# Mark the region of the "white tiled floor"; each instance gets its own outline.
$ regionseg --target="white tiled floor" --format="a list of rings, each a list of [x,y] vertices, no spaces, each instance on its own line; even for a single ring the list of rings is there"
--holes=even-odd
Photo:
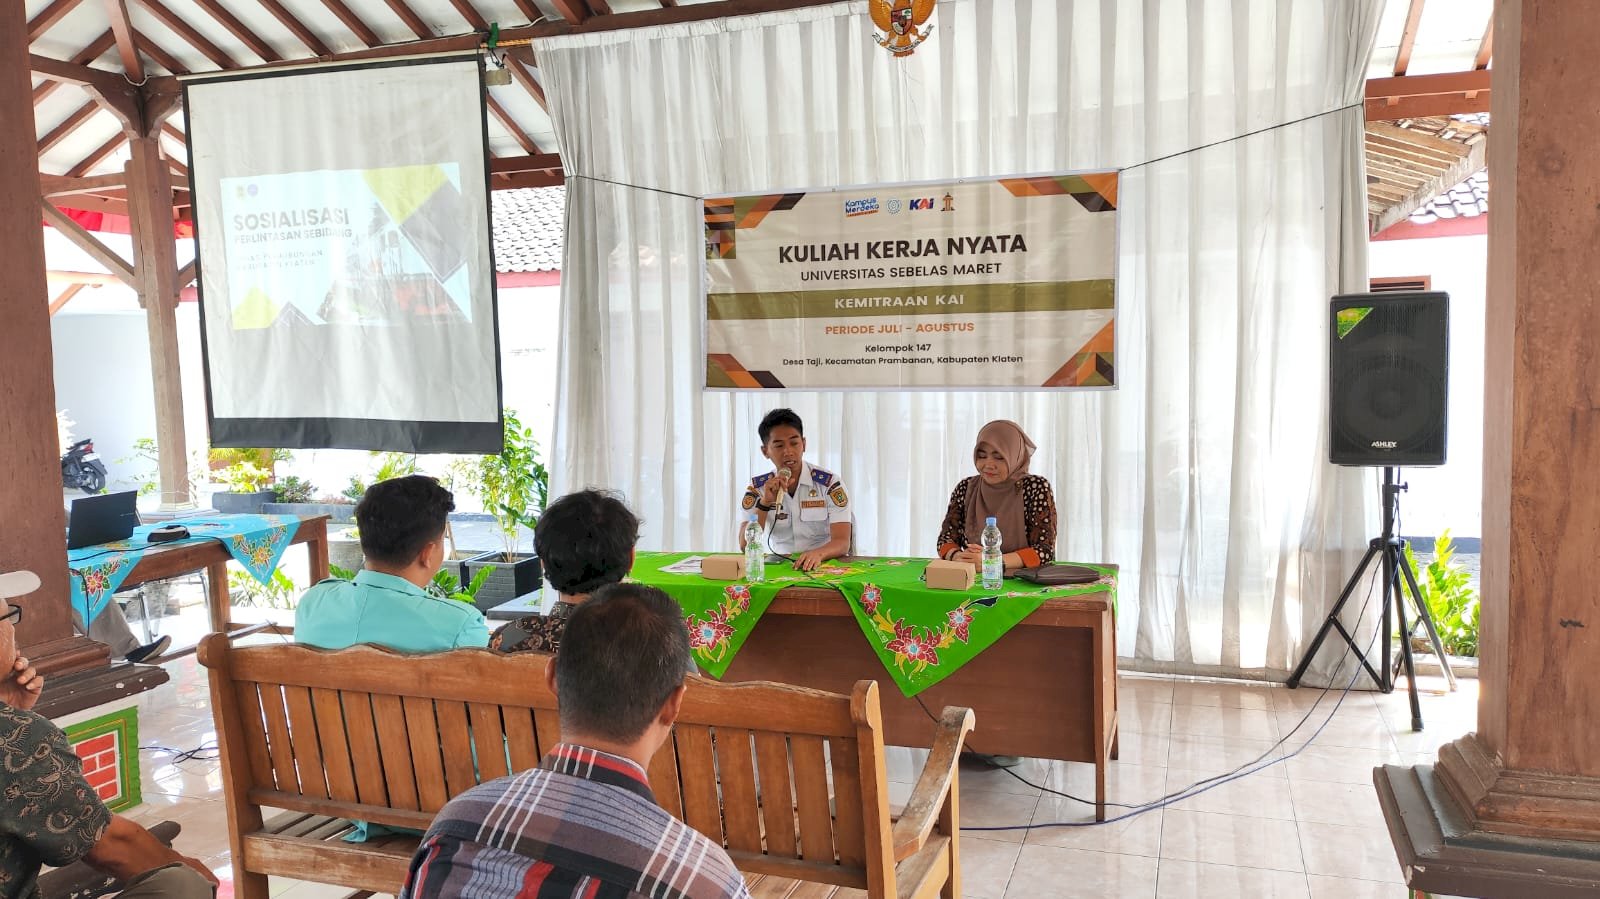
[[[997,899],[1012,897],[1394,897],[1407,896],[1371,783],[1374,765],[1431,762],[1438,745],[1470,730],[1475,722],[1477,681],[1464,679],[1457,693],[1444,693],[1442,681],[1423,678],[1425,732],[1413,734],[1405,694],[1351,693],[1309,748],[1258,773],[1125,820],[1098,826],[1057,826],[1092,822],[1092,808],[1037,787],[1092,797],[1093,771],[1090,765],[1029,759],[1013,771],[1037,786],[1025,784],[1004,771],[964,767],[961,776],[965,896]],[[1294,753],[1327,717],[1335,696],[1324,701],[1306,724],[1279,749],[1275,742],[1298,725],[1320,691],[1123,676],[1120,691],[1121,757],[1107,774],[1111,800],[1136,806],[1265,755],[1271,759]],[[142,752],[145,803],[132,814],[143,822],[176,819],[185,825],[177,846],[228,877],[229,856],[217,761],[175,762],[161,752]],[[191,658],[169,663],[173,681],[142,698],[141,744],[187,749],[214,742],[204,670]],[[904,801],[926,752],[894,748],[888,766],[895,799]],[[285,879],[272,885],[279,899],[324,899],[345,891]],[[791,886],[767,878],[756,891],[761,896],[788,896]],[[977,830],[1031,824],[1033,829]]]

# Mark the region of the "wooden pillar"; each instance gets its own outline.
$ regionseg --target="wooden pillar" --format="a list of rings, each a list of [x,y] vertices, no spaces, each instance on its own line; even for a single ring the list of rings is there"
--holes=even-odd
[[[189,484],[176,320],[178,292],[171,181],[167,161],[162,157],[156,136],[134,136],[130,142],[132,156],[125,169],[132,229],[135,243],[135,269],[137,294],[146,312],[155,401],[156,440],[159,451],[160,494],[163,509],[187,508],[193,505]]]
[[[6,480],[0,491],[0,570],[29,569],[41,577],[41,590],[15,602],[25,610],[18,631],[18,647],[48,675],[106,662],[106,647],[72,635],[64,534],[64,507],[55,416],[52,346],[40,211],[40,185],[33,128],[20,125],[34,121],[23,3],[0,3],[0,122],[9,123],[0,130],[0,247],[5,248],[5,264],[0,266],[0,430],[0,469]]]
[[[1492,193],[1488,270],[1480,696],[1478,731],[1441,748],[1437,766],[1379,768],[1374,779],[1410,885],[1435,892],[1477,896],[1600,895],[1600,529],[1600,254],[1595,251],[1595,226],[1600,220],[1600,98],[1591,87],[1600,77],[1600,20],[1586,5],[1557,0],[1500,0],[1495,15],[1489,159]]]

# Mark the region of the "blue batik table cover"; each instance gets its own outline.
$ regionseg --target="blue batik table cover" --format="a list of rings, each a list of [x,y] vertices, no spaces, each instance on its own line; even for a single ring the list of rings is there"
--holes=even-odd
[[[149,551],[213,540],[221,541],[233,557],[259,582],[268,583],[282,556],[298,529],[300,518],[289,515],[219,515],[200,516],[138,526],[130,539],[68,551],[72,606],[86,626],[102,612],[140,559]],[[149,532],[166,524],[180,524],[190,531],[191,537],[185,540],[151,546],[146,542]]]

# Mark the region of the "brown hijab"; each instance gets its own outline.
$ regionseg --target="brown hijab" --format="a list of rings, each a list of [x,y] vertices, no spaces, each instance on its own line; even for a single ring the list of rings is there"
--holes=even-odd
[[[1024,499],[1019,481],[1028,474],[1029,462],[1036,446],[1014,421],[996,420],[985,425],[978,434],[976,444],[987,444],[997,450],[1010,468],[1007,480],[997,485],[989,485],[979,474],[969,478],[964,536],[972,543],[979,543],[987,517],[995,517],[1002,534],[1002,552],[1013,552],[1029,545]],[[974,459],[976,463],[977,445],[974,446]]]

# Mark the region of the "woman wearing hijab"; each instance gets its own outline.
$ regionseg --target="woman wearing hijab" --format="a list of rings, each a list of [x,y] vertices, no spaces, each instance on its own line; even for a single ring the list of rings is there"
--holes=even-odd
[[[1001,532],[1004,569],[1011,570],[1053,564],[1057,524],[1053,494],[1048,480],[1027,471],[1035,445],[1016,423],[1000,419],[986,424],[979,432],[973,456],[977,474],[956,484],[937,543],[941,559],[964,561],[982,565],[981,535],[987,518],[994,517]]]

